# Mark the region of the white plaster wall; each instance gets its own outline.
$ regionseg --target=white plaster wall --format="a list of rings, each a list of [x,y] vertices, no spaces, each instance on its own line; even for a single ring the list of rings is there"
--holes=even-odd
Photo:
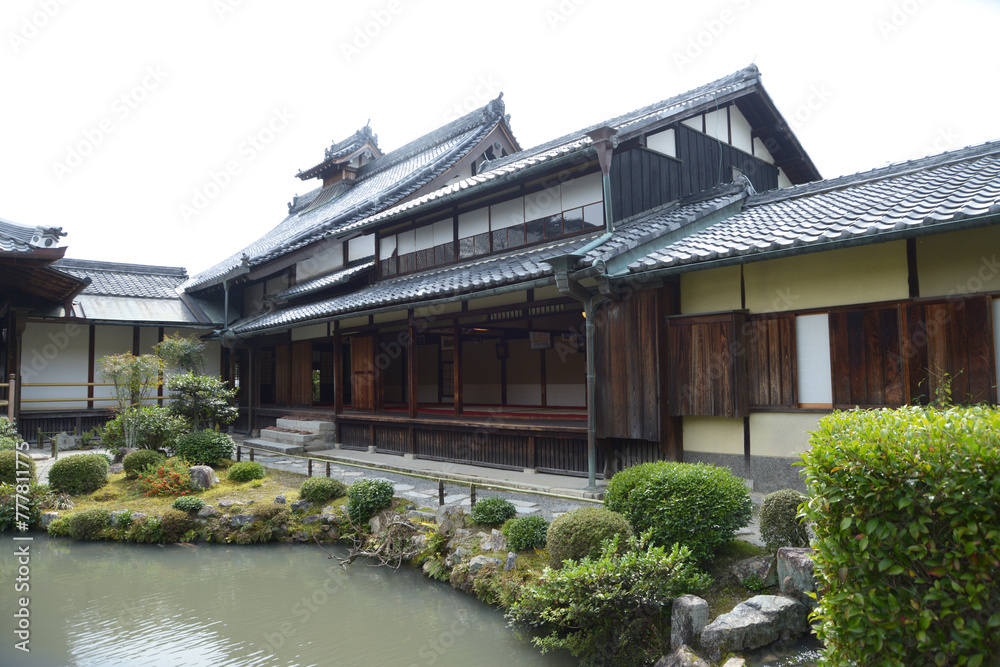
[[[221,364],[221,344],[217,341],[205,341],[205,363],[204,370],[206,375],[217,376],[220,374]],[[207,333],[204,329],[180,328],[165,328],[164,335],[174,335],[189,336],[194,335],[200,337]]]
[[[792,187],[792,183],[783,170],[779,166],[777,184],[778,182],[778,188],[781,189],[785,188]]]
[[[730,119],[729,117],[732,134],[732,145],[737,148],[751,154],[753,147],[752,128],[750,124],[735,105],[731,105],[729,108]]]
[[[292,328],[290,332],[292,341],[300,341],[327,337],[327,326],[326,322],[302,327]]]
[[[415,232],[415,248],[417,251],[434,247],[434,231],[433,226],[425,225],[414,230]]]
[[[753,155],[758,158],[773,165],[774,161],[772,156],[765,146],[763,142],[760,138],[753,138]]]
[[[685,451],[722,454],[736,454],[740,455],[744,454],[743,437],[743,420],[738,418],[710,417],[682,417],[683,435],[683,447]]]
[[[22,401],[29,399],[70,398],[84,398],[88,395],[86,387],[31,387],[26,385],[35,383],[88,382],[89,326],[76,324],[27,322],[23,338],[21,376],[24,385],[21,392]],[[26,411],[62,408],[82,409],[87,407],[85,402],[57,402],[35,403],[23,402],[22,409]],[[131,343],[131,327],[128,327],[130,347]]]
[[[557,185],[525,196],[524,213],[526,220],[532,220],[547,216],[554,215],[562,211],[561,195],[559,185]]]
[[[671,128],[659,133],[653,134],[647,136],[647,148],[654,151],[673,157],[677,157],[675,129]]]
[[[454,228],[452,219],[448,219],[436,222],[432,225],[433,231],[433,243],[435,246],[454,241]]]
[[[561,186],[562,206],[564,211],[589,204],[603,201],[603,186],[602,175],[598,172],[564,182]],[[660,134],[673,133],[672,129]]]
[[[832,404],[832,376],[828,313],[795,316],[796,354],[798,403]]]
[[[395,235],[380,239],[380,244],[379,259],[381,260],[390,258],[396,249],[397,244],[397,240]]]
[[[398,251],[401,256],[415,251],[415,230],[408,230],[397,234]]]
[[[920,297],[942,296],[962,294],[1000,292],[1000,226],[987,227],[919,238],[916,243]]]
[[[507,402],[512,405],[537,406],[541,406],[541,388],[540,384],[507,384]]]
[[[158,327],[140,327],[140,354],[155,354],[154,348],[158,343]]]
[[[299,283],[311,278],[328,273],[343,267],[343,251],[342,244],[338,243],[315,251],[311,257],[296,263],[296,278]]]
[[[353,261],[375,255],[375,238],[373,234],[369,234],[351,239],[348,243],[348,260]]]
[[[465,238],[489,231],[490,227],[490,223],[489,208],[483,208],[459,215],[459,239]]]
[[[698,115],[691,118],[685,119],[681,123],[685,125],[700,132],[702,131],[702,115]]]
[[[736,266],[720,268],[681,274],[681,314],[694,314],[739,309],[741,305],[740,292],[740,268]]]
[[[728,143],[728,137],[729,131],[726,111],[724,108],[717,111],[712,111],[705,114],[705,133],[709,136],[714,138],[724,143]]]
[[[95,329],[95,365],[94,372],[95,382],[104,382],[100,372],[100,362],[103,356],[132,352],[132,326],[117,326],[97,325]],[[113,387],[94,387],[94,397],[114,397]],[[95,407],[113,407],[116,403],[108,401],[95,403]],[[171,331],[165,330],[165,334]],[[76,407],[82,407],[79,403]]]
[[[792,412],[794,413],[751,413],[750,421],[751,456],[796,457],[809,449],[810,432],[817,430],[819,421],[828,413]]]
[[[490,227],[495,230],[510,227],[516,225],[521,224],[525,221],[524,212],[524,200],[521,196],[517,198],[490,206]]]

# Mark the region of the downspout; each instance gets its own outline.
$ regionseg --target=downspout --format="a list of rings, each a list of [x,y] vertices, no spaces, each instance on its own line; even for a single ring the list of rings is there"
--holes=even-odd
[[[603,127],[588,134],[595,142],[603,179],[603,194],[606,230],[601,236],[570,254],[548,259],[555,272],[556,284],[561,293],[581,302],[584,306],[587,372],[586,379],[587,412],[588,474],[588,492],[597,493],[596,473],[596,354],[594,339],[594,317],[596,306],[608,300],[605,296],[594,294],[569,277],[568,273],[587,253],[610,239],[613,234],[613,226],[610,173],[612,151],[617,146],[616,129]]]

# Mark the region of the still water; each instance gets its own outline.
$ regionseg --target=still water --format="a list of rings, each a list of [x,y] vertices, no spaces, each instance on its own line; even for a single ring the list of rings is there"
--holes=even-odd
[[[75,542],[34,534],[33,542],[14,542],[9,532],[0,537],[3,553],[0,563],[0,610],[4,630],[0,638],[0,663],[3,667],[228,665],[244,667],[321,665],[381,667],[454,666],[569,666],[577,663],[567,655],[541,654],[506,627],[502,613],[444,584],[429,581],[414,569],[375,568],[358,561],[345,570],[314,545],[206,546],[157,546]],[[29,596],[30,654],[15,650],[14,615],[21,597]],[[16,592],[17,565],[16,546],[30,544],[30,592]]]

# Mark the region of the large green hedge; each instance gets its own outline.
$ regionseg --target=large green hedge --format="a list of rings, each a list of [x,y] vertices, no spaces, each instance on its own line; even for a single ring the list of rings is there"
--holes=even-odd
[[[819,638],[826,644],[825,665],[966,665],[995,664],[1000,648],[1000,411],[984,407],[937,409],[908,407],[897,410],[837,412],[823,419],[811,439],[812,449],[803,456],[811,498],[805,514],[815,523],[816,575],[822,596],[817,609]]]

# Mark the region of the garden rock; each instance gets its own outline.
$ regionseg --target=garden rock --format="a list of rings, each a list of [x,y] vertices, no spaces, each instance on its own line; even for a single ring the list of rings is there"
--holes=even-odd
[[[703,630],[701,637],[701,647],[712,661],[720,660],[722,655],[727,653],[758,648],[780,640],[787,640],[801,635],[808,631],[808,610],[805,605],[791,598],[771,595],[759,595],[740,603],[730,612],[719,616]]]
[[[722,667],[746,667],[746,659],[739,657],[732,657],[724,663]]]
[[[490,552],[503,553],[507,551],[507,541],[505,536],[497,529],[492,529],[490,536],[482,532],[478,533],[480,540],[480,546],[481,550]]]
[[[219,481],[215,474],[214,470],[208,466],[192,466],[189,471],[192,487],[198,490],[205,490],[210,488]]]
[[[251,514],[237,514],[230,517],[230,525],[235,528],[240,527],[252,523],[255,517]]]
[[[137,448],[129,448],[127,447],[120,450],[114,455],[113,460],[114,464],[122,463],[125,456],[132,452],[137,451]]]
[[[197,516],[203,518],[213,518],[221,516],[222,513],[217,509],[210,505],[206,505],[197,512]]]
[[[762,581],[764,586],[776,586],[778,582],[775,557],[771,556],[759,556],[740,561],[732,565],[730,569],[735,578],[741,583],[752,575],[756,575]]]
[[[116,474],[120,473],[124,471],[124,467],[122,463],[115,463],[109,467],[109,474]]]
[[[695,595],[683,595],[673,600],[671,618],[671,638],[670,645],[672,649],[677,649],[683,646],[695,644],[709,620],[709,607],[707,601]]]
[[[504,572],[508,572],[513,570],[516,566],[516,552],[508,552],[506,558],[504,565]]]
[[[220,507],[225,508],[229,508],[234,506],[238,506],[243,504],[237,501],[226,499],[218,501],[217,505]]]
[[[75,435],[70,435],[65,432],[62,432],[56,435],[55,440],[57,448],[60,451],[79,449],[82,444],[82,437]]]
[[[59,518],[59,514],[55,512],[46,512],[41,515],[40,520],[40,528],[46,528],[55,520]]]
[[[283,505],[286,504],[286,497],[283,495],[279,495],[274,499],[274,503]]]
[[[654,667],[710,667],[709,663],[700,657],[688,646],[682,645],[674,650],[668,655],[663,657],[655,663]]]
[[[781,594],[794,598],[810,608],[814,607],[816,601],[805,593],[816,590],[813,573],[814,565],[812,556],[814,551],[809,548],[784,547],[777,550],[777,576]]]
[[[493,566],[499,568],[501,564],[501,559],[480,555],[473,558],[469,563],[469,572],[474,575],[485,566]]]
[[[328,525],[334,523],[336,518],[334,514],[325,512],[319,515],[318,514],[320,523]]]
[[[302,523],[308,525],[316,523],[320,521],[320,515],[310,515],[305,517],[302,521]]]
[[[465,528],[467,519],[467,515],[461,506],[441,506],[436,512],[436,520],[438,525],[437,532],[444,533],[459,529]]]
[[[405,516],[409,519],[419,522],[426,522],[428,523],[436,521],[436,515],[432,513],[422,511],[414,509],[410,509]]]
[[[294,511],[304,511],[310,509],[313,505],[313,503],[307,500],[299,500],[291,503],[290,508]]]

